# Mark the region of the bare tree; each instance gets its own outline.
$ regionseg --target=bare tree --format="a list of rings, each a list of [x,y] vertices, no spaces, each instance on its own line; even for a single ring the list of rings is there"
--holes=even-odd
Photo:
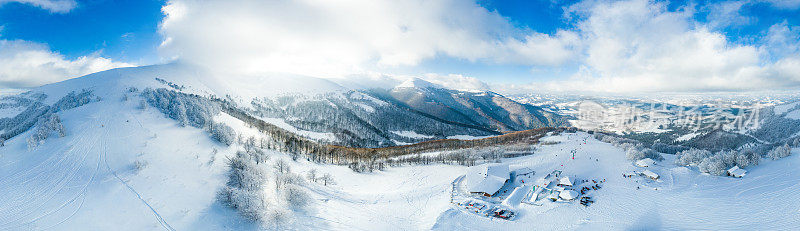
[[[308,179],[313,182],[317,182],[317,171],[316,169],[312,169],[308,171],[307,176]]]
[[[277,160],[274,165],[273,167],[277,172],[278,173],[282,173],[280,174],[286,173],[290,171],[290,167],[285,161],[281,160]]]
[[[324,186],[326,186],[330,184],[333,185],[334,183],[334,181],[332,177],[329,173],[325,173],[320,179],[323,183]]]

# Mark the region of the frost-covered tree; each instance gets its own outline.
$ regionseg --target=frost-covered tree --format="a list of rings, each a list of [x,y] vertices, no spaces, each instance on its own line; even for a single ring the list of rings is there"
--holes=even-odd
[[[322,175],[319,180],[322,181],[324,186],[332,185],[336,183],[335,182],[333,178],[329,173],[326,173]]]
[[[33,149],[42,143],[50,136],[55,133],[60,137],[66,136],[66,131],[60,119],[57,114],[49,113],[40,118],[38,122],[36,123],[34,132],[31,135],[27,140],[27,144],[29,149]]]
[[[715,175],[724,175],[727,169],[736,166],[743,168],[749,166],[758,164],[761,156],[753,149],[745,149],[738,151],[734,150],[726,151],[721,151],[714,153],[706,150],[694,149],[687,150],[677,153],[677,157],[675,161],[676,165],[689,166],[697,166],[699,171]]]
[[[706,158],[698,164],[698,169],[702,172],[708,173],[714,175],[724,175],[727,169],[731,167],[724,159],[723,155],[713,155],[713,156]]]
[[[217,197],[220,202],[224,205],[234,209],[244,218],[250,220],[260,222],[266,221],[270,218],[269,215],[271,203],[266,197],[263,191],[253,190],[248,190],[240,188],[225,186],[218,192]]]
[[[257,149],[256,146],[256,144],[255,137],[251,136],[250,137],[246,139],[243,143],[243,148],[248,152],[252,152]]]
[[[0,131],[3,131],[0,137],[7,140],[29,130],[40,123],[42,119],[51,119],[52,115],[59,112],[81,106],[91,102],[96,101],[91,91],[84,90],[79,93],[71,92],[66,95],[51,105],[47,105],[43,101],[47,96],[43,94],[35,94],[28,92],[16,96],[8,97],[3,97],[3,101],[10,101],[14,103],[0,103],[0,108],[13,107],[26,108],[14,117],[0,118]],[[43,139],[32,138],[28,140],[30,146],[37,146]]]
[[[283,190],[283,194],[284,198],[289,206],[293,209],[298,210],[306,208],[310,204],[311,198],[305,190],[299,186],[292,184],[287,184]]]
[[[144,90],[141,94],[145,101],[169,117],[178,121],[180,125],[185,126],[187,125],[199,128],[204,128],[210,125],[213,121],[213,117],[220,112],[219,105],[213,103],[207,98],[183,93],[162,88],[153,90],[149,88]]]
[[[699,164],[702,160],[712,155],[710,151],[692,148],[688,150],[677,153],[676,156],[675,163],[678,165],[686,166]]]
[[[759,164],[761,157],[761,156],[757,150],[749,148],[746,148],[739,151],[735,161],[737,166],[741,167],[745,167]]]
[[[230,146],[234,142],[236,135],[235,131],[227,125],[222,123],[212,123],[209,127],[208,131],[213,139],[218,141],[226,145]]]
[[[636,161],[637,160],[645,159],[646,158],[650,158],[656,160],[662,160],[663,158],[659,153],[651,149],[647,148],[631,148],[626,151],[626,155],[627,159]]]
[[[273,166],[273,167],[277,173],[286,173],[290,172],[290,167],[285,161],[281,160],[277,160]]]
[[[257,221],[262,221],[267,219],[269,214],[268,208],[270,203],[266,198],[263,188],[269,178],[268,173],[263,166],[259,166],[249,153],[243,152],[239,152],[233,157],[228,159],[228,180],[225,185],[217,194],[217,199],[224,205],[235,209],[244,217],[250,220]]]
[[[306,176],[308,180],[313,182],[317,182],[317,176],[318,174],[316,169],[312,169],[308,171]]]
[[[789,145],[788,144],[784,144],[775,148],[768,152],[767,157],[771,158],[771,159],[775,160],[786,157],[791,155],[791,149]]]
[[[229,173],[228,171],[229,179],[226,185],[233,187],[241,188],[251,190],[255,190],[265,184],[268,177],[268,172],[263,167],[257,166],[258,164],[250,154],[243,152],[237,152],[236,157],[228,159]]]

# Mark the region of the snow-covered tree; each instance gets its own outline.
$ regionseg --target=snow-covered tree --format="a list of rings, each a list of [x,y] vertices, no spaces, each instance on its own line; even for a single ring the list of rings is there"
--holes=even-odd
[[[771,158],[771,159],[775,160],[786,157],[791,155],[791,149],[789,145],[788,144],[784,144],[775,148],[768,152],[767,157]]]
[[[316,169],[312,169],[308,171],[306,176],[308,180],[313,182],[317,182],[317,171]]]
[[[277,173],[285,173],[290,172],[290,167],[285,161],[281,160],[277,160],[273,166],[273,167]]]
[[[336,183],[335,182],[333,178],[329,173],[326,173],[322,175],[319,180],[322,181],[324,186],[332,185]]]
[[[259,166],[248,152],[238,152],[235,156],[228,159],[228,180],[225,185],[217,194],[217,198],[222,204],[237,210],[241,215],[247,219],[255,221],[263,221],[268,218],[269,212],[268,208],[270,204],[265,195],[264,190],[264,186],[269,178],[268,173],[263,166]]]
[[[631,148],[626,151],[626,155],[627,159],[636,161],[637,160],[645,159],[646,158],[650,158],[656,160],[662,160],[663,158],[659,153],[651,149],[647,148]]]
[[[713,156],[706,158],[698,164],[698,168],[701,172],[705,172],[714,175],[724,175],[727,169],[733,166],[731,166],[725,162],[723,155],[713,155]]]
[[[677,153],[676,156],[675,163],[678,165],[686,166],[699,164],[702,160],[712,155],[710,151],[692,148],[688,150]]]
[[[283,190],[283,194],[284,198],[289,206],[294,210],[298,210],[306,208],[310,204],[311,198],[305,190],[299,186],[292,184],[287,184]]]
[[[60,119],[57,114],[49,113],[41,117],[37,123],[36,123],[34,132],[31,135],[26,141],[29,149],[33,149],[42,143],[52,134],[54,133],[61,137],[66,136],[66,131]]]
[[[182,126],[191,126],[199,128],[204,128],[210,125],[213,121],[213,117],[220,112],[219,105],[213,103],[207,98],[183,93],[162,88],[154,89],[146,88],[141,94],[145,101],[169,117],[176,120]]]
[[[225,124],[221,123],[213,123],[209,127],[209,131],[213,139],[218,141],[226,145],[232,145],[235,139],[236,134],[232,128]]]

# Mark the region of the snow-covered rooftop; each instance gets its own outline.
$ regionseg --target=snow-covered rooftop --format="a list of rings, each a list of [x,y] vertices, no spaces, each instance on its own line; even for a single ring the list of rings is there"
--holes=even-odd
[[[650,158],[647,158],[640,160],[636,162],[636,165],[642,167],[647,167],[652,166],[654,165],[656,161]]]
[[[522,175],[532,173],[536,171],[531,168],[527,167],[523,167],[521,168],[515,169],[514,172],[517,175]]]
[[[467,169],[466,178],[467,187],[470,192],[482,192],[490,194],[493,194],[501,188],[509,177],[509,170],[508,165],[502,164],[486,164],[482,165],[474,166]]]
[[[570,178],[568,177],[564,177],[559,179],[559,183],[557,184],[561,185],[572,186],[572,182]]]
[[[564,190],[559,193],[559,197],[565,200],[572,200],[578,197],[579,194],[575,191],[571,190]]]
[[[727,173],[731,176],[738,177],[742,177],[746,175],[746,170],[742,169],[737,166],[734,166],[734,167],[728,170],[727,169]]]
[[[645,170],[641,173],[647,177],[651,178],[652,179],[658,179],[659,177],[659,175],[649,170]]]

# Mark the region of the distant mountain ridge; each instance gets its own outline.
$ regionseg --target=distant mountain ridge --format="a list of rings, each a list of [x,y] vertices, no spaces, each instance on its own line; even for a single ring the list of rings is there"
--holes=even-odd
[[[375,91],[376,94],[399,103],[401,105],[449,121],[482,127],[501,132],[508,132],[547,127],[565,126],[569,124],[562,116],[546,111],[539,107],[527,104],[522,104],[491,91],[461,91],[442,88],[419,79],[413,79],[414,87],[409,87],[408,81],[388,91]]]
[[[53,101],[70,92],[88,89],[101,96],[113,94],[129,88],[164,88],[173,91],[201,96],[226,99],[249,113],[268,122],[277,122],[300,135],[323,134],[311,139],[351,147],[383,147],[401,145],[451,137],[485,137],[509,132],[548,127],[559,127],[569,125],[564,118],[535,106],[518,103],[494,92],[484,91],[464,91],[452,90],[415,77],[393,87],[362,89],[349,89],[332,81],[311,77],[286,74],[270,74],[262,76],[240,77],[209,72],[201,67],[175,63],[161,65],[114,69],[44,86],[33,90],[50,96],[46,101]],[[321,136],[333,138],[325,140],[318,140]],[[403,134],[418,134],[413,136]],[[48,104],[56,102],[42,102]]]
[[[290,95],[273,98],[256,99],[252,103],[252,114],[262,117],[275,118],[285,118],[287,123],[299,129],[325,133],[334,133],[337,139],[334,143],[354,147],[383,147],[451,137],[462,135],[479,137],[546,127],[559,127],[567,125],[567,121],[557,114],[544,111],[538,107],[517,103],[493,92],[466,92],[439,88],[435,85],[419,80],[412,85],[405,83],[391,90],[381,89],[353,90],[315,95]],[[418,134],[418,136],[403,136],[404,132]]]

